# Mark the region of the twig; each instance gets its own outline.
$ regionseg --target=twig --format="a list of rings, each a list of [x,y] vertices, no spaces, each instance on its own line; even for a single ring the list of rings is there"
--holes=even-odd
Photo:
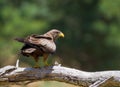
[[[16,68],[20,67],[19,66],[19,59],[17,59],[16,64]]]

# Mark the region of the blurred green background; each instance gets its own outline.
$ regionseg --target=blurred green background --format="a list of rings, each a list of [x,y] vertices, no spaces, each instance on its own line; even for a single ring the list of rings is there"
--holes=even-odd
[[[17,54],[18,54],[20,50],[19,50],[23,44],[17,42],[13,40],[16,37],[26,37],[27,35],[34,34],[42,34],[49,30],[53,28],[56,28],[60,30],[65,33],[65,37],[66,38],[57,40],[57,50],[56,54],[50,57],[50,59],[55,59],[59,60],[62,65],[70,67],[84,70],[88,71],[92,71],[120,69],[120,0],[63,0],[10,0],[0,0],[0,55],[0,66],[2,67],[9,64],[10,65],[15,65],[15,63],[18,58]],[[30,58],[20,56],[21,67],[22,66],[30,66],[35,62]]]

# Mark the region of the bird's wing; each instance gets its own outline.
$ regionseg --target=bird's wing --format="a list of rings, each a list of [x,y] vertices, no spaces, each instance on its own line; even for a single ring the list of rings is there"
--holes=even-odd
[[[24,53],[31,53],[35,51],[37,49],[33,48],[26,48],[28,49],[24,49]]]
[[[25,39],[25,43],[27,44],[31,44],[41,48],[44,52],[48,52],[52,53],[55,52],[56,48],[56,46],[54,42],[51,38],[52,37],[48,37],[43,35],[41,36],[30,36]]]
[[[13,40],[17,40],[16,41],[24,43],[24,38],[16,38]]]
[[[46,35],[40,35],[34,34],[32,35],[30,36],[32,37],[37,38],[40,39],[38,38],[43,38],[51,40],[52,38]]]
[[[53,39],[51,37],[43,35],[31,34],[33,35],[26,37],[28,38],[17,38],[13,39],[19,42],[26,43],[27,43],[29,38],[33,37],[34,38],[38,39],[42,38],[50,40]]]

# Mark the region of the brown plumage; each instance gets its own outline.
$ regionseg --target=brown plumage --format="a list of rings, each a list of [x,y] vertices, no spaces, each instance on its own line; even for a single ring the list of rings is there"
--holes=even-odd
[[[64,37],[64,35],[61,31],[54,29],[51,30],[46,33],[42,35],[38,35],[34,34],[29,36],[25,38],[16,38],[15,40],[19,41],[20,42],[24,43],[24,45],[21,49],[21,54],[28,57],[31,56],[35,59],[36,65],[35,67],[39,67],[38,61],[40,56],[43,56],[44,59],[43,60],[46,66],[47,65],[48,65],[46,60],[47,60],[49,54],[51,54],[55,52],[56,50],[55,40],[60,37]]]

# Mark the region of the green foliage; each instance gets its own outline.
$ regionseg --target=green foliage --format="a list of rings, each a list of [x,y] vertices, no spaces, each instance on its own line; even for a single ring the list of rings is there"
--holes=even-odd
[[[0,47],[2,51],[0,53],[0,62],[1,66],[3,65],[2,60],[6,60],[9,58],[16,60],[16,57],[13,57],[19,52],[15,52],[23,45],[13,41],[13,38],[18,37],[24,37],[30,34],[36,33],[37,34],[41,34],[46,31],[53,28],[57,28],[61,30],[65,33],[65,38],[57,42],[57,46],[58,46],[56,55],[59,55],[63,64],[63,65],[72,66],[70,67],[80,68],[84,70],[95,70],[116,69],[120,69],[119,67],[120,47],[120,28],[119,30],[120,24],[120,10],[119,12],[120,4],[120,0],[74,0],[64,0],[66,1],[58,0],[6,0],[1,0],[0,3],[0,31],[1,29],[0,36]],[[26,63],[28,62],[23,62],[28,59],[23,57],[22,62]],[[32,65],[33,61],[27,61],[31,63]]]

